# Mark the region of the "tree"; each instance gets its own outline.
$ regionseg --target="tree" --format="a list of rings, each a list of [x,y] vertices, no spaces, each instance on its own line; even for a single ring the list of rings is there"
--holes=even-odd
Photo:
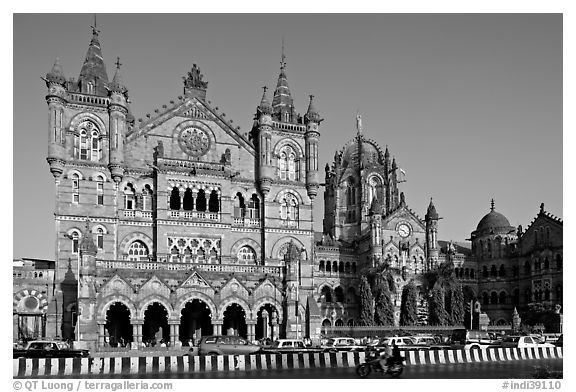
[[[444,292],[441,286],[438,284],[433,287],[430,293],[429,304],[429,325],[447,325],[449,320],[449,316],[446,311],[445,307],[444,298]]]
[[[391,293],[388,284],[385,279],[384,282],[375,296],[376,297],[375,306],[374,317],[374,321],[376,325],[385,326],[393,326],[395,321],[394,318],[394,307],[391,298]]]
[[[465,309],[464,296],[462,286],[460,283],[456,282],[452,285],[450,292],[450,320],[452,325],[463,325],[464,321]]]
[[[407,285],[405,285],[402,291],[402,296],[400,316],[400,326],[408,326],[417,325],[418,320],[417,309],[418,304],[417,303],[418,298],[417,289],[412,279]]]
[[[359,290],[360,304],[360,318],[359,322],[361,326],[370,326],[374,325],[374,321],[373,300],[372,293],[367,278],[363,275],[361,278]]]

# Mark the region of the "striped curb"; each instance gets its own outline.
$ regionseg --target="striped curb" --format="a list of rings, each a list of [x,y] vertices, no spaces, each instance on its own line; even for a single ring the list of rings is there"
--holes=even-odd
[[[154,374],[159,375],[175,373],[233,371],[273,370],[284,369],[335,368],[353,367],[365,362],[366,352],[341,352],[339,353],[308,353],[243,355],[195,356],[117,357],[72,358],[47,359],[43,358],[27,359],[23,358],[13,359],[13,376],[17,378],[34,378],[50,376],[93,375],[125,375]],[[563,358],[562,347],[547,347],[545,348],[491,348],[476,350],[445,350],[405,351],[401,352],[408,366],[413,365],[452,364],[478,362],[491,362],[534,359],[548,359]]]

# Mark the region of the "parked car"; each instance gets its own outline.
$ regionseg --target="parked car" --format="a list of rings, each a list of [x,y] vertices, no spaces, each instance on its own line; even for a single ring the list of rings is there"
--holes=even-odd
[[[487,331],[472,330],[462,329],[454,329],[451,336],[450,341],[451,348],[477,349],[486,348],[492,346],[496,346],[497,342],[491,338]]]
[[[322,349],[307,347],[302,339],[279,339],[275,341],[268,347],[263,348],[262,351],[264,353],[271,353],[275,354],[280,353],[288,353],[311,352],[320,352]]]
[[[256,353],[261,351],[261,347],[253,344],[241,337],[237,336],[203,336],[199,344],[199,355],[247,355]]]
[[[538,343],[533,337],[529,336],[508,336],[502,339],[501,346],[507,348],[526,348],[549,347],[554,347],[554,345],[550,343]]]
[[[321,345],[320,348],[324,351],[328,352],[347,351],[355,351],[364,350],[365,346],[357,344],[354,338],[344,337],[338,337],[336,338],[332,338],[327,341],[325,345]]]
[[[13,358],[60,358],[83,357],[89,357],[89,350],[85,349],[71,349],[65,342],[41,340],[35,340],[29,342],[24,349],[13,349]]]

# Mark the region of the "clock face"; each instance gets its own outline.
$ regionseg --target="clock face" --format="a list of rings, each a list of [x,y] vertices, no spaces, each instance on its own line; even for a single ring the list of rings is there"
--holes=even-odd
[[[198,157],[204,155],[209,150],[210,146],[210,138],[207,132],[203,130],[198,128],[193,127],[182,130],[179,136],[179,143],[184,152],[191,156]]]
[[[411,232],[410,226],[409,225],[405,223],[401,223],[397,228],[397,231],[400,236],[400,237],[405,238],[409,236]]]

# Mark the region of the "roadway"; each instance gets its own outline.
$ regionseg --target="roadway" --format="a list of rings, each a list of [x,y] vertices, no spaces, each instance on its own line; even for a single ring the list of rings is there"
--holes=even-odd
[[[536,377],[535,368],[546,368],[551,371],[558,372],[563,370],[563,359],[542,359],[540,360],[525,360],[494,362],[407,366],[400,378],[409,379],[506,379],[517,378],[528,379]],[[244,372],[242,371],[191,373],[152,374],[105,376],[112,379],[123,378],[148,379],[152,378],[175,379],[288,379],[354,379],[358,378],[355,372],[355,368],[317,368],[313,369],[302,369],[268,370]],[[368,378],[382,378],[380,373],[371,373]],[[100,378],[88,375],[81,378]],[[384,376],[385,379],[391,376]]]

